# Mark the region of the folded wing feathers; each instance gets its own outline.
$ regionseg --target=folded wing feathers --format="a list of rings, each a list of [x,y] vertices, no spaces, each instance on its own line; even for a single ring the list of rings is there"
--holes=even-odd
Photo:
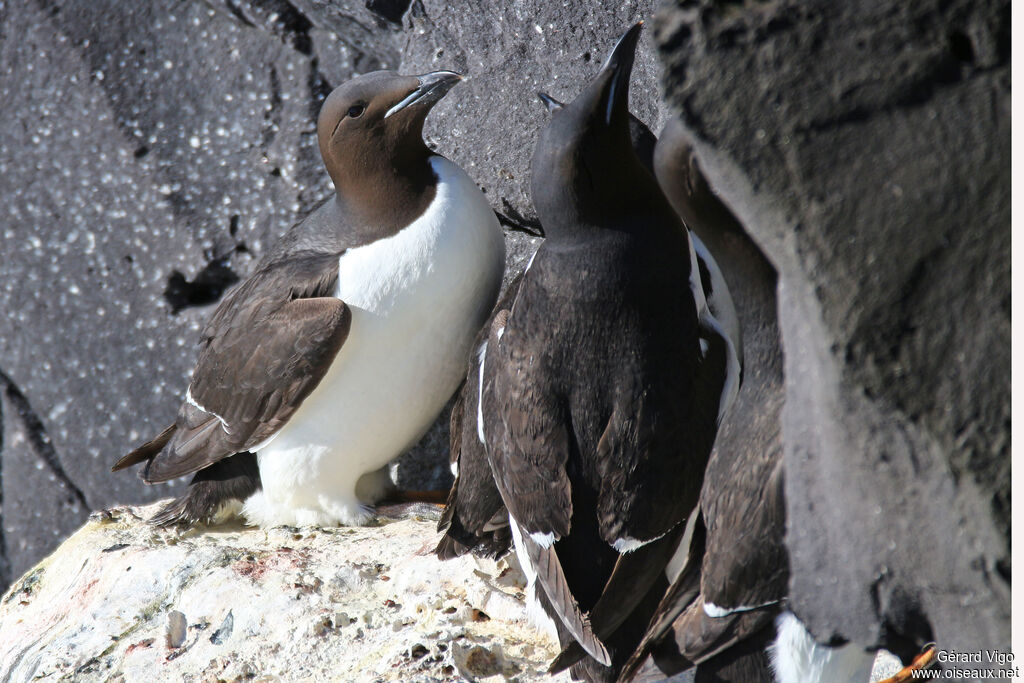
[[[569,632],[580,644],[588,654],[605,666],[611,666],[611,659],[607,650],[594,633],[587,618],[581,611],[568,585],[553,545],[545,548],[531,540],[526,530],[520,527],[526,552],[537,574],[537,578],[556,613]]]
[[[597,637],[603,641],[611,637],[622,623],[628,618],[642,601],[655,582],[663,573],[684,530],[684,525],[679,525],[676,529],[657,540],[647,544],[633,552],[624,554],[619,557],[598,600],[590,610],[588,617]],[[573,665],[586,654],[578,643],[570,643],[549,666],[548,673],[557,673]]]

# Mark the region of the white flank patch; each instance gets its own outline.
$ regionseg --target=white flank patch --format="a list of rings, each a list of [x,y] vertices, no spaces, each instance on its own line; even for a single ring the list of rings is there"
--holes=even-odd
[[[481,346],[478,352],[478,362],[479,366],[478,373],[477,413],[477,433],[479,441],[482,445],[486,446],[485,440],[484,425],[482,406],[482,397],[485,360],[486,356],[487,342],[485,341]]]
[[[688,557],[689,543],[680,542],[669,561],[666,565],[665,570],[666,579],[671,583],[675,581],[686,564]]]
[[[666,534],[664,533],[651,539],[645,540],[641,540],[628,537],[624,537],[616,540],[612,545],[613,549],[622,554],[632,552],[648,544],[658,540]]]
[[[548,548],[556,541],[554,534],[551,532],[545,533],[535,532],[530,534],[531,539],[543,548]]]
[[[869,683],[875,656],[854,644],[833,648],[817,644],[798,618],[787,610],[776,618],[777,637],[768,652],[777,683]]]
[[[738,393],[741,370],[742,346],[741,330],[733,301],[720,269],[710,252],[696,234],[688,230],[689,235],[691,267],[690,285],[694,298],[698,317],[725,340],[727,347],[727,359],[726,376],[719,402],[718,423],[722,422]],[[711,278],[712,292],[710,299],[706,297],[700,277],[697,253],[708,269]],[[708,346],[705,341],[701,339],[701,351],[706,354]]]
[[[691,270],[689,278],[689,284],[694,300],[697,315],[700,317],[707,311],[707,303],[700,277],[700,273],[694,245],[696,237],[690,230],[687,229],[689,254]]]
[[[186,402],[199,410],[215,417],[220,423],[226,434],[228,431],[228,426],[225,420],[217,414],[199,404],[192,395],[190,385],[186,392]]]
[[[453,163],[435,155],[430,161],[438,180],[435,197],[422,216],[395,235],[345,252],[340,258],[336,296],[347,303],[352,313],[350,333],[321,382],[275,437],[260,445],[257,455],[264,489],[246,502],[246,516],[260,524],[358,524],[367,522],[367,511],[355,488],[361,475],[379,469],[418,440],[429,427],[465,375],[465,365],[475,334],[485,321],[500,286],[505,254],[502,231],[490,206],[474,182]]]
[[[665,569],[666,579],[673,584],[685,567],[689,558],[689,549],[692,542],[692,537],[696,526],[696,522],[700,514],[700,510],[699,505],[689,514],[683,534],[678,543],[676,549],[666,565]]]
[[[458,459],[450,462],[450,469],[453,477],[458,477],[459,467]]]
[[[773,600],[758,605],[746,606],[740,606],[728,608],[718,606],[711,602],[705,601],[703,605],[703,610],[707,616],[714,618],[721,618],[736,613],[746,612],[777,604],[779,600]]]

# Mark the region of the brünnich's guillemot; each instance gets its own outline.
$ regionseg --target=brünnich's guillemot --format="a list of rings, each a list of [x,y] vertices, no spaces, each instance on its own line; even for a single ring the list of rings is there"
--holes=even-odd
[[[499,557],[510,549],[511,543],[507,514],[496,487],[481,442],[476,438],[482,388],[480,375],[482,360],[486,355],[487,331],[498,314],[509,309],[517,294],[522,277],[521,273],[509,285],[474,344],[465,381],[452,412],[450,457],[455,480],[449,494],[447,505],[437,528],[444,534],[435,551],[442,559],[449,559],[471,552],[482,557]],[[698,235],[691,231],[690,236],[693,243],[706,301],[711,314],[720,322],[736,351],[742,376],[743,352],[739,321],[730,292],[718,263]],[[654,174],[654,154],[657,138],[643,122],[630,113],[630,136],[633,149],[643,166]],[[538,97],[550,113],[562,109],[564,103],[544,92],[539,92]]]
[[[533,162],[533,199],[547,236],[524,275],[513,303],[495,315],[485,343],[479,346],[477,428],[508,517],[509,530],[537,598],[551,616],[565,647],[578,642],[587,656],[574,664],[574,672],[591,680],[609,680],[632,651],[667,585],[664,571],[697,500],[702,474],[718,423],[723,389],[738,384],[739,365],[735,350],[704,299],[694,250],[687,231],[631,148],[626,103],[633,57],[640,25],[625,34],[597,76],[572,103],[555,112],[538,143]]]
[[[207,521],[232,500],[243,502],[243,515],[253,524],[362,524],[373,516],[368,505],[380,498],[388,482],[385,465],[421,437],[461,381],[470,345],[496,299],[504,266],[504,240],[495,215],[475,183],[456,165],[426,148],[421,135],[427,113],[461,77],[444,70],[416,77],[382,71],[360,76],[338,87],[325,101],[318,120],[318,145],[337,193],[291,230],[264,257],[253,274],[222,301],[202,332],[198,362],[173,426],[118,461],[114,470],[145,462],[142,478],[150,484],[196,473],[187,493],[157,515],[156,523]]]

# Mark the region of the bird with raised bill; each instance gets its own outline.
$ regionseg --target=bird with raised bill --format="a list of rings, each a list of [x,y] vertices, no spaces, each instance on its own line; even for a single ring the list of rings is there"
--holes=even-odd
[[[538,140],[532,163],[532,196],[545,236],[508,307],[498,311],[478,349],[477,439],[481,442],[507,516],[507,526],[529,582],[528,589],[552,623],[565,650],[551,668],[571,666],[574,676],[592,681],[611,681],[637,645],[668,584],[667,573],[697,503],[703,475],[720,420],[739,386],[740,365],[736,347],[708,306],[690,234],[631,145],[628,105],[629,82],[641,23],[624,33],[600,70],[573,101],[556,110]]]
[[[319,148],[336,193],[295,226],[264,255],[252,274],[220,303],[201,333],[198,361],[173,425],[117,462],[115,470],[142,463],[142,479],[152,484],[194,473],[187,492],[156,515],[157,524],[206,522],[238,506],[249,523],[261,525],[364,524],[373,518],[372,507],[391,486],[386,465],[422,437],[461,382],[470,345],[497,297],[504,267],[505,243],[495,215],[479,188],[461,168],[428,148],[421,135],[427,113],[461,78],[447,70],[412,77],[380,70],[357,77],[334,90],[324,102],[317,124]]]

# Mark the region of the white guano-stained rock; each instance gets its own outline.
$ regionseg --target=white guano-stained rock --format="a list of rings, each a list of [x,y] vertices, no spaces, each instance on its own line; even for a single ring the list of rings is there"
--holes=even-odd
[[[503,560],[496,563],[464,558],[442,563],[429,553],[436,541],[436,507],[416,506],[367,528],[246,528],[235,523],[185,532],[156,529],[145,523],[157,507],[120,507],[98,514],[14,585],[0,601],[0,681],[15,681],[320,681],[568,680],[567,675],[551,678],[542,673],[557,651],[556,643],[525,620],[522,574]]]

